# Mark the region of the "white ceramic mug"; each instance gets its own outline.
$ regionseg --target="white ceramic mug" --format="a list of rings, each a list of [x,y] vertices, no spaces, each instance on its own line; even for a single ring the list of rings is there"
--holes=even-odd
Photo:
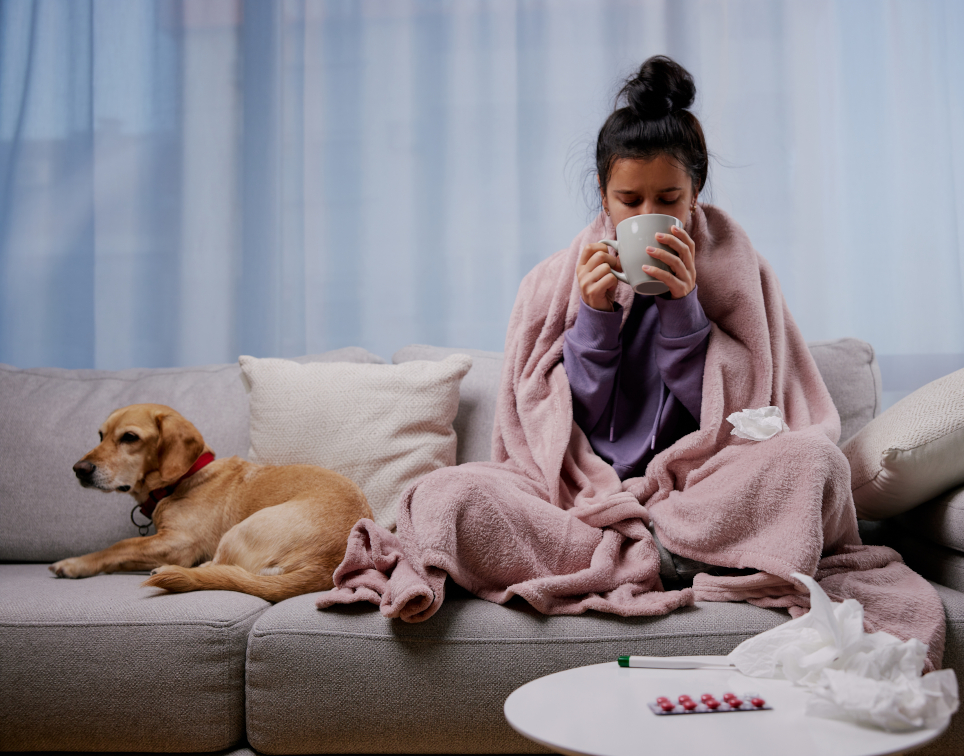
[[[658,214],[646,214],[631,217],[620,222],[616,228],[616,241],[605,239],[599,241],[617,250],[623,272],[612,271],[616,278],[631,286],[636,293],[644,295],[658,295],[668,291],[668,285],[646,274],[642,269],[643,264],[669,271],[669,265],[650,256],[646,251],[647,246],[653,246],[677,255],[673,249],[656,241],[656,233],[670,233],[670,229],[674,226],[682,227],[682,223],[673,216]]]

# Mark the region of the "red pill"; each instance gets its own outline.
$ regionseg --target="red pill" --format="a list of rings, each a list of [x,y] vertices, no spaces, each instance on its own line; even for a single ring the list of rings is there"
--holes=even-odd
[[[711,700],[715,697],[711,694],[706,693],[701,695],[701,701],[705,703],[710,700]]]
[[[684,704],[688,701],[692,701],[691,697],[688,695],[684,694],[684,695],[679,696],[678,700],[680,704]]]
[[[687,710],[692,710],[698,707],[696,703],[690,699],[682,703],[683,707]]]
[[[721,705],[718,701],[712,698],[711,698],[705,702],[707,707],[713,710],[717,709]]]
[[[740,708],[743,704],[743,701],[737,698],[733,698],[728,701],[731,708],[736,709]]]
[[[660,704],[669,702],[668,698],[664,696],[661,696],[656,699],[656,703]]]
[[[731,699],[737,698],[735,694],[731,692],[727,692],[723,694],[723,700],[728,702]]]
[[[665,701],[659,704],[660,708],[664,711],[671,711],[676,707],[673,703],[669,701]]]
[[[751,701],[752,705],[758,708],[762,708],[765,704],[765,700],[758,698],[752,698]]]

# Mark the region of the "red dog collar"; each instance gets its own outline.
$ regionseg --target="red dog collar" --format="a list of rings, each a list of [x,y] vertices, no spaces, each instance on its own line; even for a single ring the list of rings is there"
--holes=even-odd
[[[141,514],[150,519],[158,503],[163,499],[171,495],[180,483],[193,475],[210,463],[215,460],[215,455],[210,452],[205,452],[200,456],[186,473],[174,483],[166,487],[156,489],[151,491],[147,500],[139,505]]]

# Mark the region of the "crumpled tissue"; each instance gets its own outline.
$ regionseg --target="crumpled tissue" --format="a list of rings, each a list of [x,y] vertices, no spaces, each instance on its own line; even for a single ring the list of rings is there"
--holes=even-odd
[[[748,409],[730,414],[726,419],[735,427],[730,433],[744,439],[760,441],[766,440],[783,431],[790,431],[789,426],[785,423],[782,410],[774,405],[757,409]]]
[[[814,579],[796,572],[792,575],[810,589],[811,610],[807,614],[749,639],[738,646],[728,657],[741,673],[749,676],[788,679],[811,692],[806,708],[807,715],[849,720],[876,726],[889,731],[900,731],[939,726],[958,709],[958,688],[954,670],[946,669],[921,676],[927,650],[921,641],[914,639],[904,642],[885,632],[865,633],[863,629],[863,607],[854,599],[833,603]]]

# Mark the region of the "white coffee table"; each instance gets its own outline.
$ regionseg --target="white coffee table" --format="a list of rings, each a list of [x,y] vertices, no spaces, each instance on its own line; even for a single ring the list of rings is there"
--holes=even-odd
[[[803,715],[807,692],[784,680],[753,679],[730,671],[621,668],[615,661],[560,672],[532,681],[509,695],[503,708],[509,724],[522,735],[560,753],[600,756],[626,756],[643,754],[682,756],[880,756],[911,751],[935,739],[946,729],[948,721],[938,728],[902,733],[891,733],[846,722]],[[718,697],[728,690],[740,696],[750,691],[759,694],[773,710],[665,716],[654,715],[646,705],[662,694],[675,701],[680,694],[688,694],[698,701],[701,694],[711,693]]]

